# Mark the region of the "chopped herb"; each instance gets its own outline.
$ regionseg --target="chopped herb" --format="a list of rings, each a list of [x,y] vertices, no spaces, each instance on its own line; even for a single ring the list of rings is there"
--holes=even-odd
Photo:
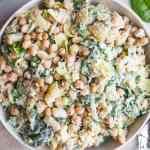
[[[139,75],[137,77],[136,75],[135,81],[137,85],[140,81],[141,79],[141,76]]]
[[[26,51],[25,50],[21,45],[21,42],[16,42],[14,43],[10,46],[9,47],[10,51],[14,51],[17,55],[18,56],[19,56]]]
[[[20,136],[22,137],[24,141],[28,143],[30,145],[36,147],[44,144],[48,144],[50,142],[52,135],[53,137],[53,132],[51,128],[50,127],[46,127],[48,126],[40,119],[38,118],[34,121],[36,121],[34,129],[31,129],[30,124],[30,122],[27,122],[24,124],[19,132]]]
[[[39,57],[37,56],[33,56],[30,61],[29,63],[31,68],[37,68],[41,61]]]
[[[12,90],[13,103],[14,101],[16,104],[16,102],[21,100],[25,93],[25,89],[23,85],[22,81],[18,80],[15,84],[13,89]]]
[[[84,24],[79,24],[81,25],[77,26],[77,31],[82,38],[86,38],[88,34],[88,30],[86,25]]]
[[[81,7],[87,2],[84,0],[73,0],[74,6],[74,8],[78,10],[82,8]]]
[[[49,69],[45,69],[41,72],[40,73],[41,78],[42,77],[46,77],[50,75],[50,70]]]
[[[47,9],[44,9],[42,13],[42,16],[46,18],[50,16],[50,15]]]

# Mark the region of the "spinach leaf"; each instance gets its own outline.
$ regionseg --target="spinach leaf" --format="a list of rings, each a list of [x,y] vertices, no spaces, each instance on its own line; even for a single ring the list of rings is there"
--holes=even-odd
[[[16,42],[14,43],[10,46],[9,45],[9,50],[12,51],[14,51],[17,55],[18,56],[19,56],[26,51],[25,50],[21,45],[21,42]]]
[[[88,34],[88,30],[86,25],[85,24],[81,24],[77,26],[77,31],[82,38],[86,38]]]
[[[43,77],[48,77],[46,76],[50,75],[50,70],[48,69],[44,69],[41,73],[40,71],[40,76]]]
[[[132,118],[135,118],[139,116],[140,115],[140,111],[136,103],[135,104],[135,99],[131,97],[132,98],[128,98],[125,103],[123,109],[124,115],[125,113],[128,117]]]
[[[18,103],[16,102],[22,100],[22,98],[25,94],[25,89],[23,84],[21,80],[19,80],[15,83],[14,87],[11,92],[12,94],[13,99],[14,103]]]
[[[87,61],[83,61],[81,65],[81,73],[86,76],[89,76],[91,71],[90,69],[90,65]]]
[[[8,123],[15,129],[19,126],[17,122],[17,117],[13,116],[11,116],[10,118],[9,116]]]
[[[23,139],[26,142],[30,145],[36,147],[44,144],[48,144],[50,142],[51,138],[53,135],[53,133],[52,128],[48,127],[44,122],[42,119],[38,118],[34,121],[36,121],[34,129],[31,129],[30,124],[30,122],[29,121],[24,124],[19,132],[19,134]]]
[[[74,8],[77,10],[81,9],[81,8],[85,3],[87,1],[83,0],[73,0]]]

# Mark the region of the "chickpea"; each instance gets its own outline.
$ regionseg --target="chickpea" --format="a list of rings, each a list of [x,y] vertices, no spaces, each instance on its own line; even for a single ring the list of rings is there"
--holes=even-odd
[[[70,116],[74,115],[75,111],[75,109],[73,105],[68,109],[68,115]]]
[[[94,83],[93,82],[90,86],[91,91],[92,93],[96,93],[97,89],[97,85]]]
[[[52,115],[52,111],[50,107],[46,108],[45,112],[45,116],[50,117]]]
[[[123,97],[124,95],[124,90],[120,88],[118,90],[117,88],[117,93],[119,97]]]
[[[111,131],[112,136],[115,140],[118,135],[118,129],[116,128],[112,128]]]
[[[55,19],[51,16],[48,16],[47,19],[49,22],[53,22],[54,20]]]
[[[57,73],[54,74],[54,79],[60,81],[58,80],[62,80],[62,76]]]
[[[33,10],[33,14],[35,17],[39,15],[40,15],[40,10],[37,8]]]
[[[5,72],[8,73],[12,71],[12,68],[8,65],[6,65],[4,69]]]
[[[21,31],[22,33],[26,33],[28,30],[28,26],[29,28],[28,24],[26,24],[21,27]]]
[[[87,86],[82,90],[80,91],[80,95],[84,96],[88,95],[90,91],[88,86]]]
[[[37,34],[34,32],[31,33],[31,38],[34,39],[38,38],[37,37]]]
[[[31,40],[31,36],[29,34],[25,34],[24,37],[25,42],[26,41]]]
[[[71,10],[73,9],[73,4],[71,0],[64,0],[64,5],[66,9]]]
[[[60,60],[60,58],[61,57],[57,56],[55,58],[54,56],[52,63],[53,61],[53,64],[57,65]]]
[[[13,53],[12,51],[10,55],[11,59],[14,59],[14,61],[17,57],[16,51],[15,53],[13,50]]]
[[[87,77],[83,75],[80,75],[80,79],[84,82],[86,83],[87,81]]]
[[[66,52],[67,51],[63,48],[59,49],[59,56],[63,57],[64,59]]]
[[[48,87],[48,85],[44,84],[45,85],[41,87],[40,90],[41,94],[44,96],[47,91]],[[45,82],[46,84],[46,81]]]
[[[43,40],[43,38],[42,33],[38,33],[37,35],[37,39],[41,41]]]
[[[136,40],[136,44],[139,46],[143,46],[149,43],[149,39],[145,37],[144,38],[140,38]]]
[[[126,136],[124,135],[119,135],[118,138],[117,138],[120,144],[124,144],[126,141]]]
[[[80,126],[82,121],[82,118],[81,117],[77,115],[73,115],[72,118],[72,123],[78,126]]]
[[[16,106],[12,106],[10,110],[10,114],[13,116],[15,116],[19,115],[19,111]]]
[[[81,38],[77,36],[73,38],[72,37],[72,42],[78,44],[76,43],[80,43],[81,39]]]
[[[44,112],[44,111],[46,108],[46,104],[44,102],[40,101],[35,105],[37,106],[37,110],[39,114],[43,112]]]
[[[38,57],[42,60],[46,60],[50,58],[49,57],[47,53],[45,51],[39,50],[37,53]]]
[[[33,46],[29,48],[28,47],[28,51],[29,55],[34,56],[37,54],[38,48],[35,44],[34,46]]]
[[[36,27],[36,32],[41,33],[44,31],[39,27],[37,29]]]
[[[69,83],[64,80],[63,81],[62,79],[61,84],[62,89],[66,91],[69,90],[70,85],[69,84]]]
[[[26,49],[30,47],[32,43],[31,42],[30,40],[26,40],[28,41],[23,41],[22,46],[25,50]]]
[[[43,62],[43,66],[48,69],[51,67],[51,60],[47,60]]]
[[[88,56],[90,52],[88,48],[84,47],[81,47],[79,51],[79,55],[80,57],[84,57]]]
[[[0,68],[3,70],[4,69],[6,65],[6,61],[5,61],[4,57],[0,56]]]
[[[59,27],[55,27],[54,29],[53,27],[53,32],[52,33],[56,35],[57,34],[60,32],[60,28]]]
[[[56,52],[58,50],[58,46],[56,44],[52,44],[50,48],[51,50],[51,52]]]
[[[81,80],[76,80],[75,85],[76,88],[79,89],[84,89],[84,82]]]
[[[127,42],[128,45],[131,46],[129,45],[134,45],[135,41],[135,38],[131,37],[128,37]]]
[[[25,17],[21,17],[20,19],[19,17],[19,25],[22,26],[28,23],[27,22],[27,21]]]
[[[129,24],[130,21],[128,17],[127,16],[123,16],[123,20],[125,24],[125,25]]]
[[[6,40],[6,42],[8,45],[12,45],[13,44],[13,40],[11,38],[7,37]]]
[[[43,40],[42,43],[42,47],[45,48],[49,48],[50,44],[49,40]]]
[[[44,87],[44,79],[41,79],[37,80],[37,86],[42,87]]]
[[[7,77],[9,81],[14,82],[17,80],[17,74],[13,72],[11,72],[7,74]]]
[[[58,108],[63,106],[63,102],[62,98],[56,98],[55,104],[56,108],[57,106]]]
[[[31,75],[29,71],[26,71],[24,74],[24,78],[29,79],[31,79]]]
[[[49,38],[48,33],[44,32],[42,36],[43,38],[43,40],[47,40]]]
[[[50,48],[47,49],[48,53],[50,54],[57,51],[58,50],[58,46],[56,44],[52,44],[50,47]]]
[[[145,36],[145,31],[144,30],[140,28],[141,29],[139,29],[134,33],[135,37],[140,38],[146,37]]]
[[[45,81],[47,84],[51,84],[53,81],[53,76],[51,75],[47,77],[46,76]]]
[[[139,29],[135,26],[134,25],[131,29],[132,34],[133,33],[137,31]]]
[[[115,27],[119,28],[119,29],[124,27],[124,22],[122,16],[119,16],[121,15],[116,12],[113,12],[112,19],[112,25]]]
[[[82,115],[83,114],[85,110],[82,106],[79,105],[75,107],[75,111],[78,115]]]

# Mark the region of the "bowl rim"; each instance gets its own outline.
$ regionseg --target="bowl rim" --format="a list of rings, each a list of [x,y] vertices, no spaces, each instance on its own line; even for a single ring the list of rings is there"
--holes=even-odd
[[[2,37],[2,36],[6,28],[9,24],[14,18],[15,17],[19,14],[24,12],[37,5],[42,1],[40,0],[31,0],[23,5],[15,11],[14,12],[10,17],[8,17],[7,21],[5,21],[1,29],[0,30],[0,42]],[[15,138],[21,145],[31,150],[35,150],[36,148],[33,147],[28,145],[28,144],[24,142],[12,128],[5,120],[4,117],[3,117],[0,115],[0,120],[2,124],[11,136]],[[112,3],[115,3],[126,9],[139,23],[141,26],[145,31],[148,37],[150,37],[150,33],[148,31],[146,27],[146,25],[140,18],[131,8],[121,1],[116,0],[112,0]],[[124,144],[120,145],[116,148],[114,149],[118,150],[126,147],[137,135],[146,124],[150,118],[150,114],[149,112],[146,116],[146,117],[140,127],[133,134]],[[0,114],[4,114],[3,113],[2,110],[0,110]]]

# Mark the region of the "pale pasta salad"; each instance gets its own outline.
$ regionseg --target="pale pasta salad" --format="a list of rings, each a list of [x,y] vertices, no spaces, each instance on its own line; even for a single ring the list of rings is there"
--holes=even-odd
[[[1,104],[6,115],[6,119],[16,133],[29,145],[35,147],[46,145],[52,150],[83,150],[92,146],[98,146],[111,138],[120,143],[124,143],[126,139],[128,128],[137,118],[149,112],[150,104],[150,81],[149,76],[150,68],[145,61],[144,46],[148,44],[149,40],[143,29],[132,24],[128,17],[120,15],[119,12],[111,11],[101,3],[95,4],[82,0],[43,0],[41,5],[33,8],[15,17],[5,30],[2,40],[0,50],[0,98]]]

